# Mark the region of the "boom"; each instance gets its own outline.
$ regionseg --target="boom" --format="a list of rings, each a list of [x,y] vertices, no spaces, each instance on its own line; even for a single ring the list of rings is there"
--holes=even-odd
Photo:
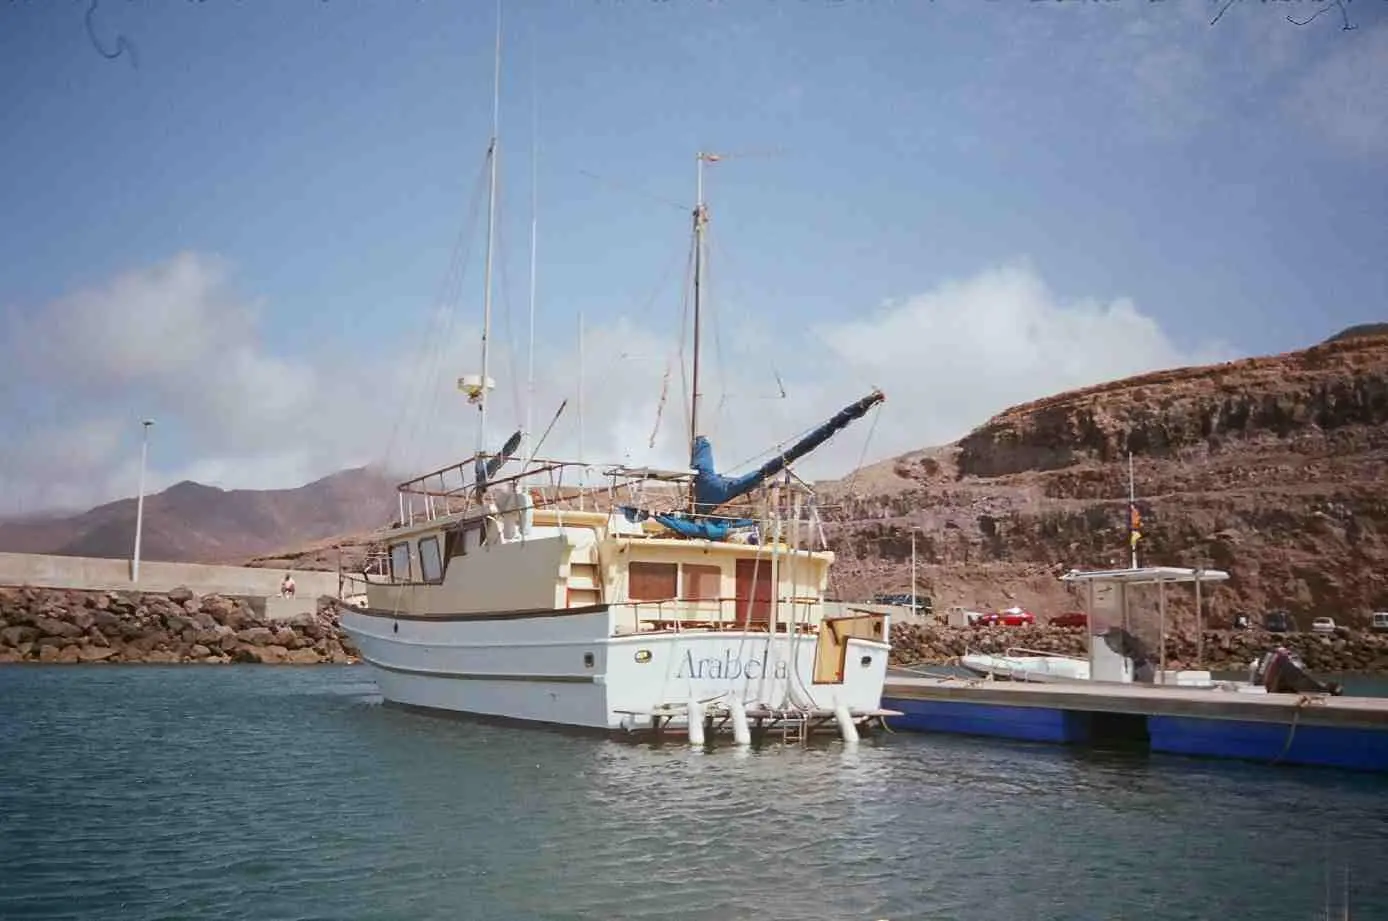
[[[871,394],[847,406],[791,447],[772,458],[755,471],[739,477],[731,477],[718,474],[715,469],[712,446],[705,436],[698,436],[694,439],[691,454],[691,466],[696,472],[693,488],[695,514],[710,514],[719,506],[746,493],[825,442],[852,422],[866,414],[868,410],[885,399],[883,392],[875,388]]]

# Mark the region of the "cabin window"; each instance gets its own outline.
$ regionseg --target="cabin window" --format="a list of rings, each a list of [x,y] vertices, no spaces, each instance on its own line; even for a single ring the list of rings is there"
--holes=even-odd
[[[718,600],[721,596],[721,568],[715,565],[685,564],[683,568],[683,598],[691,600]]]
[[[652,601],[673,599],[677,597],[677,582],[678,568],[676,563],[632,562],[628,568],[628,597],[634,601]]]
[[[411,581],[410,550],[408,543],[402,542],[391,545],[390,552],[391,580],[398,582],[406,582]]]
[[[431,583],[441,582],[443,577],[443,570],[438,539],[435,535],[421,539],[418,543],[419,556],[421,563],[421,577],[423,581]]]

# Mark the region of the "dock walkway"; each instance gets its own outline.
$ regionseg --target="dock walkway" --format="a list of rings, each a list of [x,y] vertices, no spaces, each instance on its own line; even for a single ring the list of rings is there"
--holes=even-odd
[[[888,677],[881,705],[904,714],[888,722],[896,730],[946,732],[1068,744],[1143,743],[1153,752],[1331,766],[1388,773],[1388,698],[1282,694],[1253,694],[1190,688],[1096,682],[1047,684],[944,677],[907,677],[894,674]]]

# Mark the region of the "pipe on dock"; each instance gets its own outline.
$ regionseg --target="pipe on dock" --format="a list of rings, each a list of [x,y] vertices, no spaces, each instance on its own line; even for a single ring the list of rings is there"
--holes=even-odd
[[[844,742],[848,744],[856,744],[859,740],[859,735],[848,706],[844,704],[838,704],[835,709],[835,716]]]
[[[740,746],[747,746],[751,744],[750,730],[744,705],[738,697],[734,696],[729,700],[728,706],[730,714],[734,744]]]
[[[690,745],[702,747],[705,743],[704,708],[701,702],[691,696],[688,702],[688,737]]]

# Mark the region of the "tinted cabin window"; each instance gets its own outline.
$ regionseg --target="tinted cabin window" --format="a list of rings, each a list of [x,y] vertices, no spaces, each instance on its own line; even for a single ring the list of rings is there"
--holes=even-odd
[[[434,583],[442,581],[443,573],[438,538],[432,536],[420,540],[418,545],[421,564],[421,576],[423,581]]]
[[[450,559],[466,554],[465,543],[465,531],[456,527],[447,531],[444,536],[446,557]]]
[[[665,600],[677,597],[677,564],[671,563],[631,562],[628,569],[628,596],[633,601]]]
[[[410,556],[408,543],[401,543],[393,544],[390,549],[390,555],[391,575],[393,580],[399,582],[407,582],[411,580]]]
[[[683,588],[683,598],[691,600],[715,600],[721,597],[721,571],[718,566],[690,564],[685,564],[683,568],[684,581]]]

